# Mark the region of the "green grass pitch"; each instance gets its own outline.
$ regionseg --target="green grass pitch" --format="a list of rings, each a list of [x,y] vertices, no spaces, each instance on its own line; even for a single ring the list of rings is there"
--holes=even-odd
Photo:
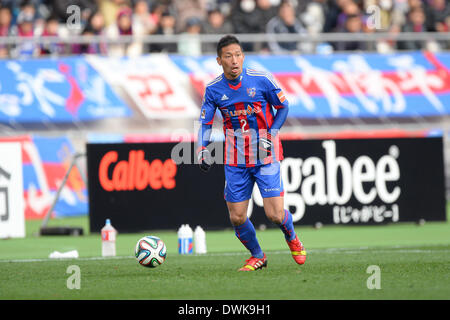
[[[27,238],[0,240],[0,299],[95,299],[210,300],[245,300],[354,299],[443,299],[448,300],[450,296],[450,223],[427,223],[422,226],[410,223],[394,224],[383,226],[325,226],[319,230],[309,227],[296,227],[296,231],[305,245],[308,253],[306,265],[299,266],[294,263],[280,230],[276,228],[257,230],[260,243],[268,258],[268,268],[255,272],[237,272],[249,255],[231,231],[208,231],[205,225],[208,254],[183,256],[177,253],[177,237],[175,231],[154,231],[136,234],[119,234],[117,241],[117,258],[101,258],[101,242],[99,234],[76,237],[56,236],[38,237],[33,235],[38,229],[40,221],[27,221]],[[167,244],[168,253],[166,262],[153,270],[139,265],[133,255],[136,241],[144,235],[157,235]],[[88,231],[87,217],[50,220],[50,225],[81,225]],[[54,260],[47,257],[53,250],[64,252],[77,249],[81,257],[77,259]],[[72,274],[70,266],[79,267],[80,289],[69,289],[67,284]],[[369,289],[367,284],[374,283],[369,266],[379,267],[379,288]]]

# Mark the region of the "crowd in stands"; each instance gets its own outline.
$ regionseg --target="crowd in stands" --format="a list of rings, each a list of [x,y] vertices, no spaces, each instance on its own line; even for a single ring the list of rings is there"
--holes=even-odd
[[[450,0],[70,0],[0,0],[0,58],[77,54],[139,55],[151,52],[177,53],[187,55],[199,55],[203,53],[215,53],[215,43],[201,41],[200,34],[268,34],[264,43],[250,42],[243,43],[245,51],[275,53],[310,53],[318,51],[318,46],[302,41],[279,41],[273,34],[312,34],[337,32],[344,33],[368,33],[431,32],[448,33],[450,26]],[[401,41],[388,40],[375,42],[353,41],[349,42],[337,41],[324,44],[331,50],[337,51],[360,50],[377,50],[383,52],[392,50],[450,49],[449,41],[420,41],[412,39]],[[86,37],[95,36],[106,39],[117,39],[122,35],[134,35],[130,42],[85,41],[81,43],[70,43],[54,41],[26,41],[27,38],[38,37],[42,40],[49,37],[65,39],[81,35]],[[177,42],[142,42],[142,35],[180,35]],[[23,40],[17,43],[1,41],[10,35]]]

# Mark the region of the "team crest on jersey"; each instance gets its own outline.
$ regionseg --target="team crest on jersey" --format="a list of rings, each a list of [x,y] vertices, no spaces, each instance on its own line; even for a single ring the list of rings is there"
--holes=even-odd
[[[201,115],[201,119],[205,119],[206,113],[206,109],[202,109]]]
[[[256,89],[254,87],[252,88],[247,88],[247,94],[252,98],[254,97],[256,93]]]

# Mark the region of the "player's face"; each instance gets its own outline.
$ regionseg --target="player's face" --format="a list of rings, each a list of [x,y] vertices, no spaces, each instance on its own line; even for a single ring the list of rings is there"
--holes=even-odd
[[[220,66],[222,66],[224,73],[225,77],[229,79],[236,79],[242,72],[243,65],[244,59],[244,55],[240,46],[240,45],[234,43],[227,46],[223,47],[221,51],[221,56],[217,57],[217,61]]]

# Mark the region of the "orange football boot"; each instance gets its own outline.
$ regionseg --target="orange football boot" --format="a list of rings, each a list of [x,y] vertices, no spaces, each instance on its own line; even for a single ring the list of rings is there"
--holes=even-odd
[[[245,261],[245,265],[237,271],[253,271],[267,267],[267,259],[265,253],[262,259],[259,259],[255,257],[251,257]]]
[[[306,252],[302,242],[300,242],[297,235],[296,236],[293,240],[289,241],[287,241],[287,243],[289,247],[293,258],[297,264],[301,265],[305,263],[306,257]]]

